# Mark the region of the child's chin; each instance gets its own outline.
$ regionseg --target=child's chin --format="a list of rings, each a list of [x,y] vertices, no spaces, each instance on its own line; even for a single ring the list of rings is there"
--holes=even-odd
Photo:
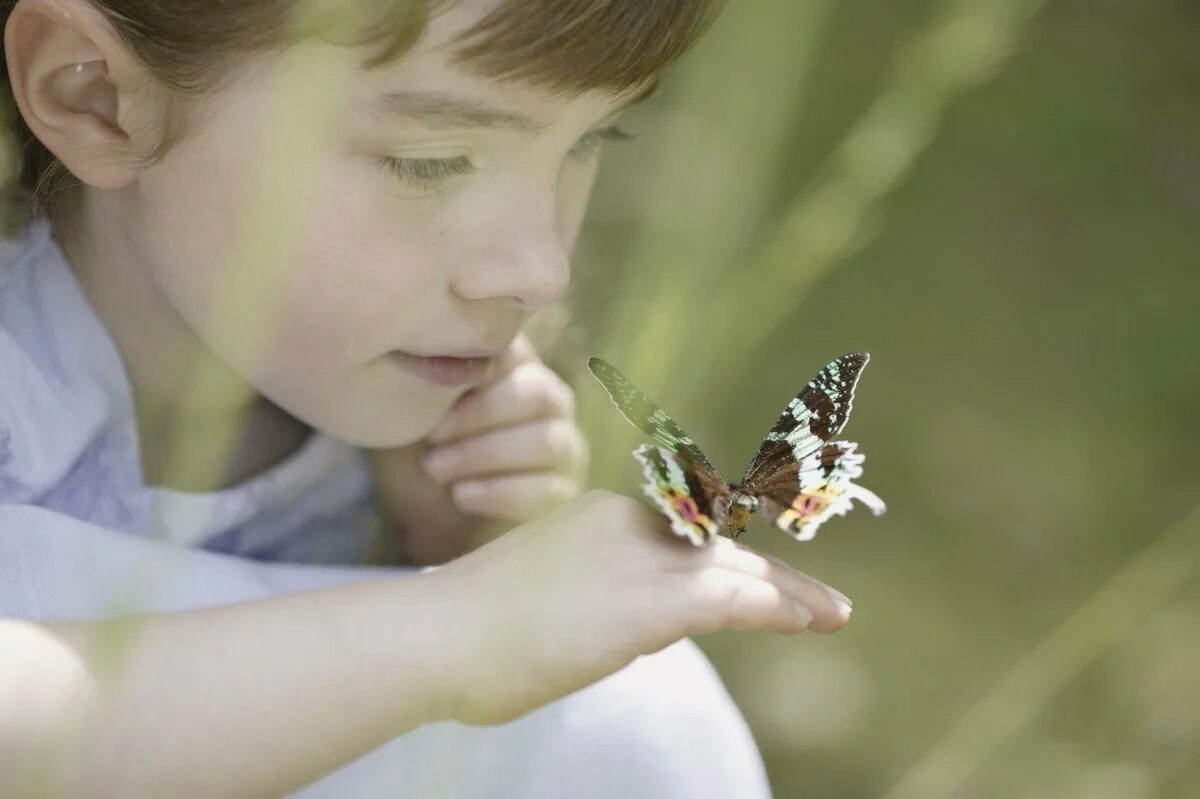
[[[332,437],[354,446],[369,449],[389,449],[412,445],[423,439],[445,415],[457,397],[451,396],[439,398],[427,398],[424,402],[418,403],[421,407],[399,408],[389,412],[371,413],[376,409],[368,409],[365,403],[356,408],[352,408],[344,415],[313,421],[313,426]]]

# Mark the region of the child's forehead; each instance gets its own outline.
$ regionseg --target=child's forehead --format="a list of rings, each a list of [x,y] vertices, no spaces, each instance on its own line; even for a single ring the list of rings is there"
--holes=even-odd
[[[363,72],[368,102],[376,106],[398,97],[407,96],[421,102],[436,104],[443,98],[473,100],[481,104],[528,109],[536,116],[537,109],[543,109],[550,114],[568,104],[592,106],[623,106],[649,94],[657,78],[653,78],[624,91],[600,90],[573,92],[556,91],[516,79],[499,80],[487,76],[459,59],[463,43],[462,34],[470,30],[498,4],[497,0],[461,0],[445,4],[442,11],[432,15],[420,38],[411,49],[393,61],[372,68]]]
[[[378,83],[444,83],[471,87],[490,96],[510,95],[514,101],[537,103],[540,99],[559,106],[564,98],[592,95],[599,100],[620,103],[643,95],[665,67],[676,60],[701,33],[711,0],[646,0],[633,5],[625,3],[599,3],[594,0],[441,0],[427,4],[430,12],[415,41],[396,59],[370,68],[379,73]]]
[[[531,118],[536,128],[538,120],[553,118],[557,113],[568,107],[593,108],[618,107],[626,105],[649,92],[649,86],[617,95],[606,91],[584,92],[556,92],[518,81],[500,81],[479,75],[438,53],[412,53],[389,66],[381,68],[370,75],[364,97],[374,108],[398,110],[406,107],[435,117],[442,110],[448,111],[473,104],[494,109],[521,109],[520,115]],[[507,127],[521,127],[524,122],[514,116],[514,123]]]

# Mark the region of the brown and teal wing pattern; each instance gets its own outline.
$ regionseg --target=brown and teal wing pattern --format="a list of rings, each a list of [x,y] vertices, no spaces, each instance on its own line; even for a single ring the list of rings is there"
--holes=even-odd
[[[877,514],[884,512],[884,503],[875,494],[852,482],[862,474],[863,455],[856,452],[856,443],[831,440],[843,430],[849,418],[856,386],[869,357],[868,353],[850,353],[832,361],[817,373],[782,413],[763,441],[747,469],[741,485],[742,490],[760,497],[764,514],[778,527],[799,540],[811,540],[821,524],[833,515],[844,515],[852,506],[851,499],[858,499]]]
[[[741,484],[742,488],[751,493],[757,493],[777,474],[794,467],[840,433],[850,415],[855,386],[869,358],[868,353],[851,353],[833,360],[816,374],[787,406],[762,442],[747,468]]]
[[[606,390],[616,407],[631,424],[647,433],[660,446],[684,456],[693,463],[703,466],[715,474],[716,470],[688,435],[659,407],[628,381],[615,367],[598,357],[592,356],[588,361],[589,369]]]
[[[813,539],[821,524],[834,515],[844,515],[852,508],[852,499],[858,499],[877,516],[887,510],[884,502],[871,491],[852,482],[862,475],[863,455],[855,451],[857,445],[853,442],[835,441],[825,444],[794,465],[771,476],[755,493],[761,499],[763,512],[777,527],[800,541]]]

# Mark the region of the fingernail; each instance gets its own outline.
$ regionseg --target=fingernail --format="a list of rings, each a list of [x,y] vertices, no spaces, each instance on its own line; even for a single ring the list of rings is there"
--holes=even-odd
[[[847,601],[845,602],[839,599],[835,599],[835,603],[837,606],[840,616],[844,619],[849,619],[852,612],[852,607]]]
[[[826,588],[836,601],[849,607],[851,607],[853,603],[847,596],[829,586],[825,586]]]

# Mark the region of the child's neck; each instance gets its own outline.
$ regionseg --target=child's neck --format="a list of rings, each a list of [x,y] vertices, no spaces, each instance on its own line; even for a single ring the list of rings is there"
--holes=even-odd
[[[169,409],[161,409],[157,416],[139,412],[138,421],[143,479],[147,485],[162,486],[184,491],[205,492],[224,489],[250,479],[295,453],[311,435],[312,430],[260,395],[257,401],[245,409],[237,423],[240,429],[231,432],[225,419],[180,418]],[[186,435],[180,436],[180,430],[186,430]]]
[[[55,215],[55,234],[92,308],[106,328],[120,353],[131,389],[138,430],[143,476],[146,484],[186,491],[212,491],[231,486],[264,471],[300,448],[312,430],[261,395],[211,354],[162,295],[124,236],[119,221],[105,218],[105,205],[90,202],[84,188],[64,200]]]

